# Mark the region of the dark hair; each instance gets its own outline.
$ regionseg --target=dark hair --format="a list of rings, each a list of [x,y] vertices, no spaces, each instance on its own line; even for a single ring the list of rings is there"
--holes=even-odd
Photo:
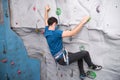
[[[55,17],[50,17],[47,22],[48,22],[48,26],[52,25],[55,21],[57,25],[58,21]]]

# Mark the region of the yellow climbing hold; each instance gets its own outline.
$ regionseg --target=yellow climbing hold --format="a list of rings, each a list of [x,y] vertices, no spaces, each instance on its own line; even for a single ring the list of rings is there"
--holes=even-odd
[[[91,19],[91,18],[90,16],[89,19],[87,21],[88,23]]]

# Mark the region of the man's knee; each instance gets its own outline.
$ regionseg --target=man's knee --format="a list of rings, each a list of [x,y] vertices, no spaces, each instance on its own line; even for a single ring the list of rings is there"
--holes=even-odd
[[[83,53],[85,55],[89,55],[89,52],[85,50],[81,51],[81,53]]]

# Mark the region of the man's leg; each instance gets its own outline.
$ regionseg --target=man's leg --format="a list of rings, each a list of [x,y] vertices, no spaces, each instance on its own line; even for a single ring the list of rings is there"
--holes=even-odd
[[[93,64],[92,62],[88,51],[81,51],[80,53],[85,55],[84,58],[83,58],[88,65],[88,67],[92,69],[97,71],[102,69],[102,66]]]
[[[89,67],[94,70],[100,70],[103,68],[101,66],[95,65],[92,63],[89,53],[86,51],[82,51],[80,52],[74,53],[68,52],[69,60],[69,62],[70,64],[76,61],[78,62],[78,66],[80,74],[80,76],[81,80],[85,78],[86,76],[84,69],[83,62],[84,59],[85,61],[88,65],[88,67]],[[58,63],[62,65],[66,65],[66,63],[65,63],[63,58],[59,60]]]
[[[82,52],[70,53],[69,51],[69,63],[71,63],[79,60],[79,64],[80,63],[83,61],[80,59],[84,59],[86,63],[87,63],[89,67],[94,66],[94,65],[91,60],[89,53],[86,51],[80,51]]]
[[[83,58],[87,63],[88,64],[90,65],[88,66],[93,65],[91,61],[89,53],[86,51],[80,51],[82,52],[72,53],[69,52],[69,63],[71,64],[73,62],[77,61],[78,62],[78,66],[80,73],[80,79],[83,80],[84,80],[85,76],[86,78],[86,72],[85,74],[83,63]]]
[[[84,69],[81,66],[83,66],[82,60],[84,59],[90,69],[91,68],[91,69],[99,71],[98,70],[101,70],[102,69],[102,66],[99,65],[96,65],[92,63],[89,53],[88,51],[81,51],[81,52],[74,53],[69,55],[69,61],[71,63],[75,61],[78,61],[79,64],[78,65],[80,69]],[[83,59],[81,60],[81,59]],[[82,65],[81,64],[82,64]]]
[[[84,75],[85,73],[83,63],[83,59],[79,59],[77,63],[78,63],[78,67],[80,72],[80,74]]]
[[[80,55],[78,51],[78,53],[74,53],[68,52],[69,56],[68,54],[69,58],[69,62],[70,64],[76,61],[77,61],[79,70],[80,72],[80,74],[84,74],[85,73],[83,65],[83,58],[81,57],[80,59]]]
[[[83,63],[83,59],[84,59],[90,68],[90,66],[94,66],[94,65],[91,61],[91,59],[89,53],[86,51],[83,51],[74,53],[68,52],[69,60],[69,62],[70,64],[76,61],[78,62],[78,64],[79,70],[81,74],[84,73]],[[63,58],[61,59],[60,59],[58,63],[62,65],[66,65],[66,63],[65,63]]]

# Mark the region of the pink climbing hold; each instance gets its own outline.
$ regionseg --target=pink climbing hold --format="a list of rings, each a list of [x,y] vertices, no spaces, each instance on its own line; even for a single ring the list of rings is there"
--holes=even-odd
[[[12,65],[16,64],[12,61],[11,64]]]
[[[4,59],[0,62],[6,63],[7,61],[7,59]]]
[[[44,34],[44,31],[41,31],[41,34]]]
[[[19,74],[21,74],[21,71],[19,70],[16,72]]]
[[[36,7],[34,5],[33,10],[36,11]]]

